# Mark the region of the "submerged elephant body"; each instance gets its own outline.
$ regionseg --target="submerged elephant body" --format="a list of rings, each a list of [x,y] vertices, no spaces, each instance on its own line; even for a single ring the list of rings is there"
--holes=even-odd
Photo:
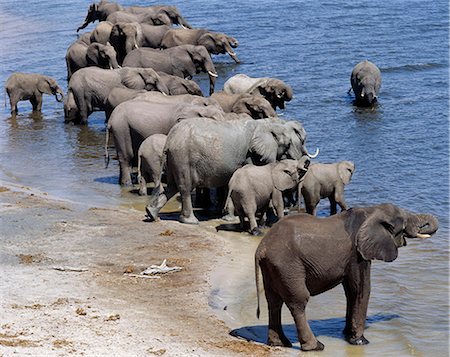
[[[342,283],[347,297],[347,312],[344,333],[348,342],[352,344],[365,344],[369,342],[363,336],[370,292],[370,274],[371,260],[375,259],[391,262],[397,258],[399,247],[406,245],[406,238],[423,238],[435,233],[439,227],[435,217],[430,215],[414,214],[390,204],[385,204],[364,208],[356,208],[325,218],[319,218],[305,214],[295,215],[286,217],[272,227],[260,243],[255,254],[256,285],[259,286],[258,268],[261,269],[269,311],[269,324],[268,345],[292,346],[283,332],[281,322],[281,308],[285,302],[294,318],[302,350],[321,350],[325,347],[315,337],[310,328],[305,315],[305,308],[310,297],[328,290]],[[259,294],[257,316],[259,314]]]

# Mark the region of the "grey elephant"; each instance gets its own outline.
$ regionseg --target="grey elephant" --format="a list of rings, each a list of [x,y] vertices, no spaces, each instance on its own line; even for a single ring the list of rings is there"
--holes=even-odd
[[[378,95],[381,85],[381,73],[378,67],[373,63],[367,60],[364,60],[355,66],[352,71],[350,79],[352,88],[355,95],[355,104],[359,106],[371,106],[377,102]]]
[[[29,100],[32,106],[34,112],[40,112],[42,108],[42,98],[43,94],[49,94],[54,95],[57,101],[59,102],[63,101],[64,95],[62,90],[57,83],[52,77],[40,74],[34,74],[18,72],[14,72],[7,80],[5,84],[5,90],[9,97],[11,111],[11,115],[15,116],[18,112],[17,102]]]
[[[87,15],[83,23],[78,27],[76,31],[78,32],[88,26],[91,22],[100,21],[105,21],[109,15],[114,12],[124,10],[124,8],[119,4],[114,2],[110,2],[102,0],[98,3],[93,3],[89,6]]]
[[[168,134],[165,150],[165,160],[167,167],[167,189],[163,192],[154,191],[146,208],[147,213],[150,219],[157,220],[159,211],[176,192],[180,192],[182,201],[182,211],[180,217],[181,223],[198,224],[198,220],[193,213],[190,193],[195,187],[212,188],[226,186],[235,170],[247,163],[263,164],[276,161],[284,156],[288,158],[300,159],[306,149],[300,138],[295,142],[294,138],[300,130],[301,125],[297,122],[285,122],[267,119],[259,120],[250,119],[246,120],[218,121],[207,118],[195,118],[177,123]]]
[[[214,106],[203,106],[177,102],[173,103],[160,103],[150,102],[146,100],[136,99],[137,100],[127,101],[120,104],[116,107],[111,115],[107,125],[107,131],[105,147],[106,157],[108,163],[108,157],[107,147],[110,133],[113,135],[120,168],[120,173],[119,180],[121,185],[127,186],[131,185],[131,170],[132,166],[136,166],[137,152],[139,147],[143,141],[148,137],[155,134],[163,134],[167,135],[173,126],[184,119],[199,117],[214,117],[222,121],[223,116],[221,108]]]
[[[69,81],[74,72],[82,68],[90,66],[94,66],[106,69],[115,69],[120,68],[116,58],[116,52],[112,46],[109,43],[105,45],[94,42],[89,45],[76,41],[68,49],[65,57],[67,69],[67,80]]]
[[[161,42],[161,48],[169,48],[185,44],[198,45],[204,45],[210,54],[223,54],[227,53],[236,63],[240,62],[236,54],[232,48],[236,48],[238,45],[238,41],[234,38],[223,33],[214,32],[206,29],[170,29],[165,34]]]
[[[93,67],[86,67],[79,70],[73,74],[69,82],[67,98],[64,107],[66,122],[71,121],[77,123],[86,124],[89,115],[95,110],[104,110],[104,104],[111,90],[115,87],[126,87],[136,89],[156,90],[168,95],[168,89],[162,82],[158,74],[152,68],[125,68],[109,70]]]
[[[90,32],[90,43],[97,42],[103,44],[105,44],[110,41],[111,32],[113,27],[112,23],[108,21],[102,21],[96,26],[94,30]]]
[[[139,185],[139,194],[144,196],[147,195],[147,183],[152,181],[159,191],[163,188],[161,186],[162,166],[162,158],[167,136],[163,134],[154,134],[145,139],[140,146],[138,150],[138,161],[137,165],[138,171],[137,177]]]
[[[173,6],[165,5],[153,5],[151,6],[130,6],[126,8],[127,12],[132,14],[149,16],[153,18],[152,23],[157,26],[169,25],[178,25],[184,28],[190,29],[191,25],[187,21],[181,14],[177,7]]]
[[[132,51],[133,49],[141,47],[144,43],[144,39],[142,31],[142,26],[138,23],[127,23],[121,22],[113,25],[110,34],[109,40],[115,49],[117,53],[117,57],[119,64],[122,64],[124,59],[126,55]]]
[[[239,114],[242,113],[250,115],[254,119],[259,119],[273,117],[277,117],[276,113],[269,102],[263,97],[246,93],[234,94],[230,94],[220,91],[212,94],[211,98],[215,99],[221,106],[224,111],[228,113],[235,113]]]
[[[255,254],[255,272],[258,302],[257,316],[259,317],[259,267],[261,270],[269,313],[268,339],[267,344],[275,346],[292,346],[282,329],[281,318],[281,311],[283,303],[287,305],[294,319],[302,351],[323,350],[324,345],[316,339],[308,324],[305,311],[309,298],[342,284],[347,298],[347,309],[344,333],[346,339],[350,344],[361,345],[370,343],[364,336],[364,331],[370,292],[370,275],[371,261],[375,259],[390,262],[397,258],[398,248],[406,245],[406,238],[427,238],[438,230],[438,220],[432,215],[411,213],[392,204],[383,204],[361,208],[353,208],[330,217],[320,218],[305,214],[287,216],[274,225],[260,242]]]
[[[257,78],[250,77],[244,74],[238,74],[225,81],[223,91],[230,94],[243,93],[247,93],[261,95],[269,101],[275,110],[278,106],[281,110],[285,108],[285,102],[290,101],[293,97],[293,92],[291,87],[284,82],[276,78],[263,77]]]
[[[340,161],[340,162],[329,164],[319,163],[315,163],[311,165],[307,174],[298,188],[298,198],[300,204],[300,193],[303,197],[307,213],[316,215],[318,202],[323,198],[328,198],[330,202],[330,215],[337,214],[337,204],[343,211],[348,208],[345,202],[344,193],[345,185],[349,184],[355,169],[355,164],[350,161]]]
[[[232,211],[239,216],[241,229],[244,229],[244,221],[247,216],[250,226],[250,233],[253,235],[262,235],[256,220],[257,211],[264,217],[271,201],[279,220],[284,216],[284,212],[283,191],[292,189],[298,185],[306,173],[310,162],[308,156],[304,156],[299,160],[292,160],[288,159],[270,163],[262,166],[256,166],[252,164],[248,164],[236,170],[229,181],[227,204],[230,205],[231,198],[233,209],[227,208],[228,212]]]
[[[135,67],[150,68],[183,78],[191,79],[193,75],[201,72],[208,73],[210,81],[210,95],[214,92],[215,81],[218,76],[216,70],[209,54],[204,46],[185,45],[181,45],[176,47],[163,50],[159,50],[147,48],[141,48],[131,51],[125,58],[123,62],[123,67]]]

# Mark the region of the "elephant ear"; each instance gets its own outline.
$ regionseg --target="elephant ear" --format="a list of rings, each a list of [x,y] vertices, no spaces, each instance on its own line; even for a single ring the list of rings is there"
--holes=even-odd
[[[250,144],[250,152],[252,155],[252,157],[263,163],[275,162],[277,158],[277,154],[279,138],[281,134],[274,130],[263,130],[260,125],[255,131]]]
[[[284,191],[292,188],[296,186],[295,176],[297,169],[296,164],[294,167],[290,167],[286,163],[282,162],[278,162],[273,166],[271,173],[274,186],[276,189],[283,192]]]
[[[349,184],[350,181],[354,170],[354,166],[353,163],[346,161],[339,163],[337,168],[338,170],[339,176],[344,184],[345,185]]]
[[[204,33],[198,40],[197,45],[203,45],[206,49],[207,47],[208,51],[216,48],[215,40],[212,34],[210,33]]]
[[[394,261],[398,255],[398,249],[394,239],[394,230],[398,225],[403,224],[403,220],[401,217],[393,215],[389,215],[380,208],[378,208],[369,214],[361,225],[356,235],[356,247],[363,259],[368,260],[378,259],[387,262]]]
[[[100,50],[99,43],[94,43],[90,45],[89,45],[87,49],[86,56],[87,61],[89,64],[98,65],[99,61],[97,60],[101,57],[102,59],[105,56],[101,56],[101,52]]]
[[[129,88],[134,89],[141,89],[145,88],[145,83],[143,78],[140,74],[136,69],[131,69],[126,68],[122,69],[122,84]]]

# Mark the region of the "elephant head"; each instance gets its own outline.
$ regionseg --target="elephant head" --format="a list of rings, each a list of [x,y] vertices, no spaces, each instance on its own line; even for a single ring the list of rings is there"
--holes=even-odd
[[[46,76],[42,76],[42,79],[40,79],[37,85],[37,88],[40,93],[53,94],[58,102],[62,102],[64,98],[64,94],[62,90],[54,79],[50,77]]]
[[[260,119],[272,117],[277,117],[276,113],[269,102],[263,97],[253,95],[245,94],[235,102],[231,110],[233,112],[238,114],[242,113],[250,115],[254,119]]]
[[[237,63],[241,63],[240,62],[236,54],[232,49],[238,46],[238,41],[232,37],[226,35],[222,33],[211,32],[207,32],[198,39],[197,44],[205,46],[209,53],[214,54],[223,54],[228,53],[233,60]]]
[[[425,238],[436,232],[438,228],[438,221],[434,216],[426,214],[415,214],[404,210],[392,204],[382,204],[369,209],[363,209],[363,218],[361,223],[356,218],[352,224],[361,224],[356,234],[356,248],[361,257],[366,260],[371,260],[375,259],[390,262],[396,259],[398,255],[398,248],[406,245],[406,238]]]
[[[290,139],[292,143],[293,147],[297,148],[297,152],[300,152],[300,157],[291,156],[293,158],[299,159],[302,156],[306,156],[310,158],[316,158],[319,153],[319,149],[317,148],[315,154],[310,154],[306,148],[305,144],[306,138],[306,132],[301,123],[297,121],[291,121],[293,120],[284,122],[284,125],[289,128]]]
[[[108,43],[105,45],[98,43],[93,43],[87,47],[86,57],[88,65],[94,65],[102,68],[111,69],[115,69],[120,68],[119,64],[118,64],[116,56],[116,52],[113,46]]]
[[[192,29],[191,25],[182,17],[178,9],[174,6],[163,6],[158,12],[154,21],[154,25],[179,25],[183,28]]]
[[[122,64],[124,59],[126,55],[134,49],[139,47],[143,42],[143,35],[141,25],[138,23],[129,23],[119,22],[112,27],[110,38],[110,42],[116,50],[119,63]]]
[[[281,109],[285,109],[285,101],[290,101],[293,97],[293,91],[291,87],[284,82],[278,79],[274,78],[267,78],[264,82],[258,83],[255,87],[250,90],[250,93],[255,94],[260,94],[266,98],[272,105],[273,108],[279,107]]]
[[[149,68],[123,68],[121,71],[121,80],[122,84],[129,88],[134,89],[144,89],[148,91],[159,91],[167,96],[169,93],[167,86],[163,82],[160,77],[153,69]]]
[[[338,172],[340,178],[344,184],[345,185],[349,184],[352,176],[355,170],[355,165],[353,162],[349,161],[342,161],[337,164],[337,168]]]
[[[98,5],[96,3],[92,3],[89,7],[88,12],[84,21],[83,24],[78,27],[76,31],[79,32],[79,30],[80,30],[86,27],[89,23],[94,22],[97,20],[99,20]]]
[[[303,179],[308,170],[310,164],[310,160],[305,156],[298,160],[294,160],[288,159],[277,162],[274,166],[271,172],[273,182],[276,189],[283,192],[284,191],[289,190],[297,186]]]
[[[214,91],[215,81],[218,76],[210,55],[204,46],[194,46],[187,48],[187,52],[189,55],[191,60],[195,67],[196,73],[204,72],[208,73],[210,81],[210,96]]]

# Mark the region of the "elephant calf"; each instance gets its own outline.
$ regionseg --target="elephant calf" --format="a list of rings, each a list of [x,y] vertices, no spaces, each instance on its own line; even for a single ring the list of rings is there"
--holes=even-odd
[[[341,162],[329,164],[316,163],[311,165],[303,181],[299,184],[298,191],[298,202],[300,205],[300,198],[303,196],[307,213],[316,215],[316,208],[321,198],[328,198],[330,202],[330,215],[336,214],[338,203],[342,210],[348,209],[344,197],[344,186],[349,183],[355,170],[355,166],[353,162],[349,161],[341,161]]]
[[[42,94],[50,94],[55,95],[55,97],[58,102],[62,102],[64,95],[62,90],[54,79],[51,77],[39,74],[34,74],[15,72],[8,79],[5,85],[5,89],[9,97],[11,109],[11,115],[14,116],[18,113],[17,102],[22,101],[29,100],[32,105],[34,111],[40,112],[42,108]]]
[[[139,194],[144,196],[147,195],[147,182],[152,182],[155,184],[155,188],[161,189],[161,179],[162,163],[161,161],[163,154],[164,147],[166,142],[167,136],[163,134],[154,134],[144,140],[138,150],[138,172]]]
[[[250,233],[254,235],[260,235],[261,233],[256,222],[256,211],[261,212],[262,218],[269,207],[271,199],[278,218],[284,217],[284,204],[282,195],[283,191],[291,189],[297,186],[307,172],[310,161],[307,156],[303,156],[300,160],[294,160],[288,159],[267,164],[263,166],[257,166],[250,164],[236,170],[230,180],[229,185],[229,198],[227,199],[228,211],[231,213],[230,198],[233,204],[235,213],[239,216],[242,229],[244,225],[244,218],[247,217],[250,224]]]

